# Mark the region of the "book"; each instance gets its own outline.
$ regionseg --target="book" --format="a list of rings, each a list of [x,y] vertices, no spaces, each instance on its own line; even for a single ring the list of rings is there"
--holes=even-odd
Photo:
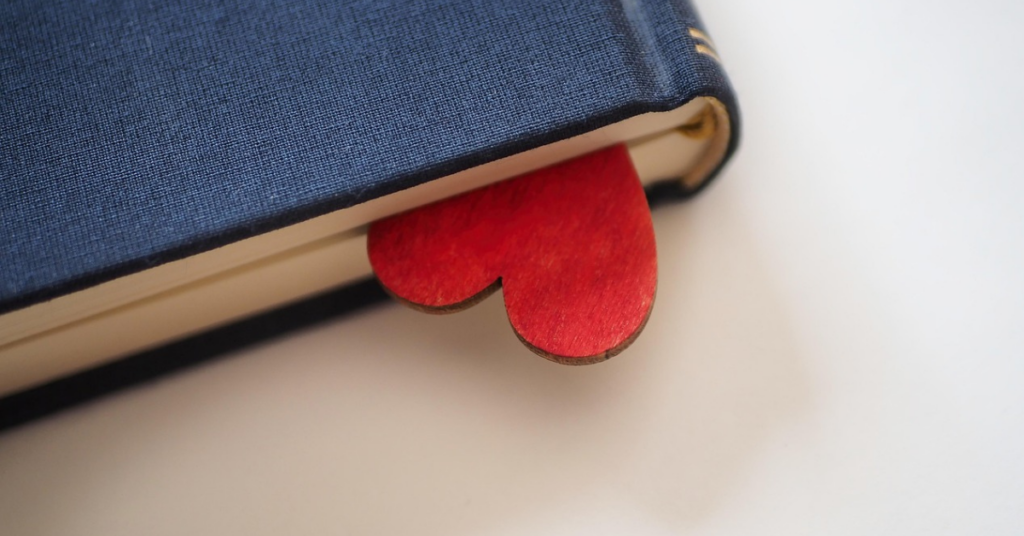
[[[740,128],[735,98],[709,35],[688,0],[659,0],[553,3],[536,0],[372,1],[336,3],[305,0],[281,4],[258,1],[196,2],[174,7],[131,0],[101,3],[13,0],[0,10],[0,178],[0,397],[363,280],[371,274],[365,251],[365,225],[375,220],[618,143],[626,143],[641,180],[660,197],[688,197],[706,185],[735,149]]]

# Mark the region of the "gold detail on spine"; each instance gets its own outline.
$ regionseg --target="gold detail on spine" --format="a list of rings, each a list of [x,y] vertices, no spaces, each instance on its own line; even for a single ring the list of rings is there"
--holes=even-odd
[[[707,55],[720,62],[721,61],[719,57],[715,51],[709,47],[701,44],[697,44],[695,48],[696,48],[697,52],[703,54]]]
[[[695,44],[695,48],[698,53],[706,55],[720,62],[720,58],[717,53],[715,45],[708,35],[696,28],[691,27],[688,31],[689,35],[696,40],[703,42]]]
[[[691,37],[698,40],[703,41],[712,48],[716,48],[714,43],[707,34],[696,28],[689,28],[688,32]]]

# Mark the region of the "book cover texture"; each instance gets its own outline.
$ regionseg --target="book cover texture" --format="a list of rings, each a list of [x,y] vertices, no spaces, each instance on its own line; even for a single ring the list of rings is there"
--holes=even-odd
[[[673,109],[698,96],[713,96],[735,109],[729,86],[714,55],[701,52],[688,28],[703,28],[687,0],[552,2],[545,0],[351,0],[236,1],[198,0],[170,3],[130,0],[10,0],[0,6],[0,312],[5,312],[349,206],[643,113]]]

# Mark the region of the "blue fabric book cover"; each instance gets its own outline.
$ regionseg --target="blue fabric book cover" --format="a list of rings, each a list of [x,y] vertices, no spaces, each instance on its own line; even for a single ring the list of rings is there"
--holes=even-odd
[[[661,0],[560,2],[503,0],[237,1],[189,1],[179,5],[138,1],[14,0],[0,6],[0,262],[0,312],[5,312],[348,206],[646,112],[669,110],[701,95],[715,96],[735,110],[731,91],[716,59],[697,52],[687,28],[703,28],[689,2]]]
[[[735,99],[707,32],[688,0],[598,0],[560,3],[543,0],[377,0],[333,1],[193,0],[170,4],[128,0],[9,0],[0,9],[0,318],[98,285],[385,196],[648,113],[673,111],[702,96],[716,100],[727,112],[728,139],[710,177],[734,149],[740,132]],[[681,185],[661,185],[659,194],[687,195]]]

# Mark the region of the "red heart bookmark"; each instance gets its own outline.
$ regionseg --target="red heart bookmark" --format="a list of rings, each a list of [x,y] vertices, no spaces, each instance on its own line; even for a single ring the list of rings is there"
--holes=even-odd
[[[515,333],[530,349],[544,357],[563,364],[587,364],[599,362],[618,354],[636,339],[645,324],[653,304],[657,277],[656,250],[652,221],[644,192],[625,146],[618,145],[375,222],[369,227],[368,256],[379,280],[390,293],[414,308],[437,313],[455,312],[475,304],[502,287],[508,316]]]

